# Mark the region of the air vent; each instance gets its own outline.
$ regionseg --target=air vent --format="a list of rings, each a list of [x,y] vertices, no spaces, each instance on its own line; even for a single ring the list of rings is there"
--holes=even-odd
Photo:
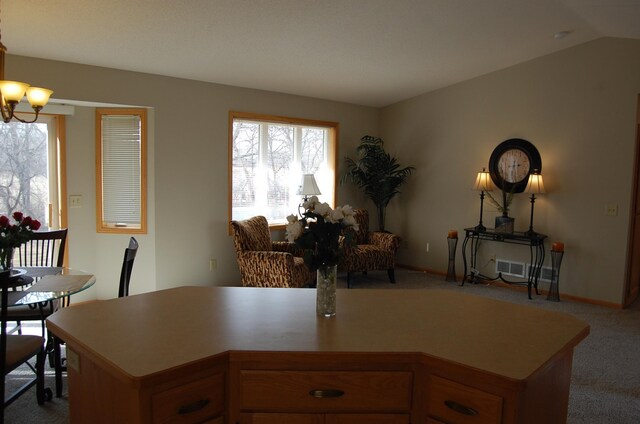
[[[496,262],[496,272],[502,273],[504,275],[509,275],[524,278],[526,278],[525,272],[526,268],[525,263],[519,262],[515,262],[498,259]]]
[[[544,265],[541,269],[540,274],[538,281],[552,282],[553,271],[551,267],[544,267]],[[531,266],[532,265],[528,264],[527,265],[527,271],[528,273]]]

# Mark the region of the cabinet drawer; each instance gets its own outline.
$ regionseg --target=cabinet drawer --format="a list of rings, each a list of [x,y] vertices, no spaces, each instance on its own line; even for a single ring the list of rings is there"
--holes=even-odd
[[[429,415],[445,422],[465,424],[500,424],[502,419],[502,398],[498,396],[465,385],[432,375],[429,382],[427,410]]]
[[[292,371],[268,371],[246,370],[241,372],[241,406],[242,410],[261,411],[309,411],[322,412],[365,411],[369,412],[384,411],[408,411],[411,406],[413,376],[411,372],[384,372],[368,371],[358,372]]]
[[[209,422],[218,423],[215,418],[223,414],[225,401],[224,394],[224,374],[221,373],[152,395],[153,423],[196,423]]]

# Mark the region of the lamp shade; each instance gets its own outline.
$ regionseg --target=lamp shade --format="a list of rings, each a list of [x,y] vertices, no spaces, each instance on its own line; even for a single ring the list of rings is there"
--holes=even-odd
[[[35,87],[29,87],[26,91],[26,95],[28,101],[32,107],[44,107],[48,102],[51,95],[53,91],[45,88]]]
[[[538,194],[542,194],[546,193],[544,186],[543,181],[542,175],[538,173],[531,173],[529,177],[528,183],[525,189],[525,193]]]
[[[321,193],[316,182],[313,174],[304,174],[302,178],[302,182],[299,189],[297,194],[305,196],[320,195]]]
[[[6,81],[0,81],[0,91],[2,95],[7,102],[19,102],[24,96],[29,84],[24,83],[15,81]]]
[[[474,190],[481,191],[493,191],[493,184],[490,175],[490,173],[483,168],[483,170],[477,174],[477,176],[474,187]]]

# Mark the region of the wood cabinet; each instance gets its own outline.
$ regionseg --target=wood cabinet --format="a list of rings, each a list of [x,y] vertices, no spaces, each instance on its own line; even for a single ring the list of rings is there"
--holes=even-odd
[[[70,421],[74,423],[161,423],[165,422],[231,424],[431,424],[443,423],[508,424],[562,423],[566,421],[573,348],[589,333],[589,326],[571,316],[448,291],[348,290],[338,292],[338,315],[330,319],[315,317],[315,291],[303,289],[277,289],[184,287],[64,308],[48,318],[48,330],[67,342]],[[145,314],[140,312],[173,309],[171,314]]]

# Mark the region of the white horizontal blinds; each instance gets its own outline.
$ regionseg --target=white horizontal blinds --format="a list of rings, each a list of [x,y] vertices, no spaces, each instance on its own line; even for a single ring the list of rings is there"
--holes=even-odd
[[[122,226],[140,228],[141,222],[141,117],[137,115],[102,115],[102,188],[103,224],[110,226]]]

